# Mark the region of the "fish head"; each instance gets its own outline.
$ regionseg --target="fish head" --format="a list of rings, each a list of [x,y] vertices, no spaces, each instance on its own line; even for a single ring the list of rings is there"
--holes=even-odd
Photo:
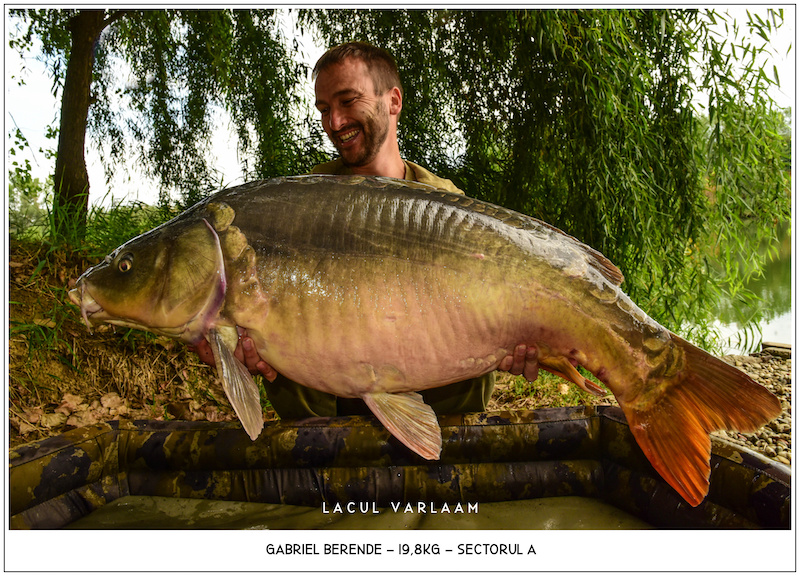
[[[204,219],[185,222],[171,222],[133,239],[119,247],[98,264],[84,271],[69,294],[71,301],[80,307],[82,316],[90,331],[93,323],[104,322],[119,326],[140,329],[194,343],[203,337],[222,307],[226,288],[224,262],[217,233]]]

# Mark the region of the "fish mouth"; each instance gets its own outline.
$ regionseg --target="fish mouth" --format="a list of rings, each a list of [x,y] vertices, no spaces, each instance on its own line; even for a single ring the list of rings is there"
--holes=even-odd
[[[105,311],[85,288],[85,284],[82,283],[70,290],[68,294],[71,301],[80,307],[83,320],[91,334],[93,332],[90,317],[100,314]]]

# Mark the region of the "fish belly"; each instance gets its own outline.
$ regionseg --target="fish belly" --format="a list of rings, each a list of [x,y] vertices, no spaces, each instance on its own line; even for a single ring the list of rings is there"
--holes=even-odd
[[[282,280],[272,285],[269,313],[258,325],[247,326],[263,358],[285,376],[302,384],[344,397],[358,397],[371,392],[406,392],[436,387],[486,373],[496,368],[519,336],[519,328],[507,309],[516,305],[504,287],[484,279],[468,279],[444,267],[391,259],[351,260],[331,258],[308,267],[292,263],[292,270],[278,275]],[[299,269],[314,270],[310,273],[299,273]]]

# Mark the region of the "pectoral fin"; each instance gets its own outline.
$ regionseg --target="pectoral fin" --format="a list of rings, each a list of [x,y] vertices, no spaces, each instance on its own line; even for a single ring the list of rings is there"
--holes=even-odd
[[[228,399],[249,437],[254,440],[258,437],[263,428],[263,418],[258,387],[247,369],[234,355],[231,349],[225,345],[223,336],[216,330],[211,329],[206,337],[210,344],[213,353],[219,376]]]
[[[438,459],[441,451],[442,443],[441,431],[436,415],[431,407],[424,402],[420,394],[413,392],[394,394],[383,392],[377,392],[363,396],[365,403],[385,427],[406,446],[424,458],[431,460]]]

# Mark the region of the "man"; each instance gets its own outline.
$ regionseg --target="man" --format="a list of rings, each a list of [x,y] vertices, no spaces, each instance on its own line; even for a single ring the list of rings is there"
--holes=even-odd
[[[311,173],[330,174],[354,174],[391,177],[421,182],[454,192],[464,194],[449,180],[440,178],[418,165],[402,159],[397,138],[397,128],[403,100],[402,86],[394,58],[385,50],[360,42],[352,42],[332,48],[319,59],[314,68],[316,106],[320,113],[324,130],[340,155],[336,160],[314,167]],[[301,386],[280,375],[258,356],[251,339],[242,331],[235,354],[251,371],[265,376],[267,394],[277,413],[284,418],[295,418],[363,413],[370,413],[361,400],[343,399]],[[437,414],[484,411],[494,386],[494,373],[481,377],[421,392]],[[538,374],[537,349],[521,344],[501,362],[499,369],[535,380]],[[197,351],[203,361],[213,364],[213,357],[207,344],[197,345]]]

